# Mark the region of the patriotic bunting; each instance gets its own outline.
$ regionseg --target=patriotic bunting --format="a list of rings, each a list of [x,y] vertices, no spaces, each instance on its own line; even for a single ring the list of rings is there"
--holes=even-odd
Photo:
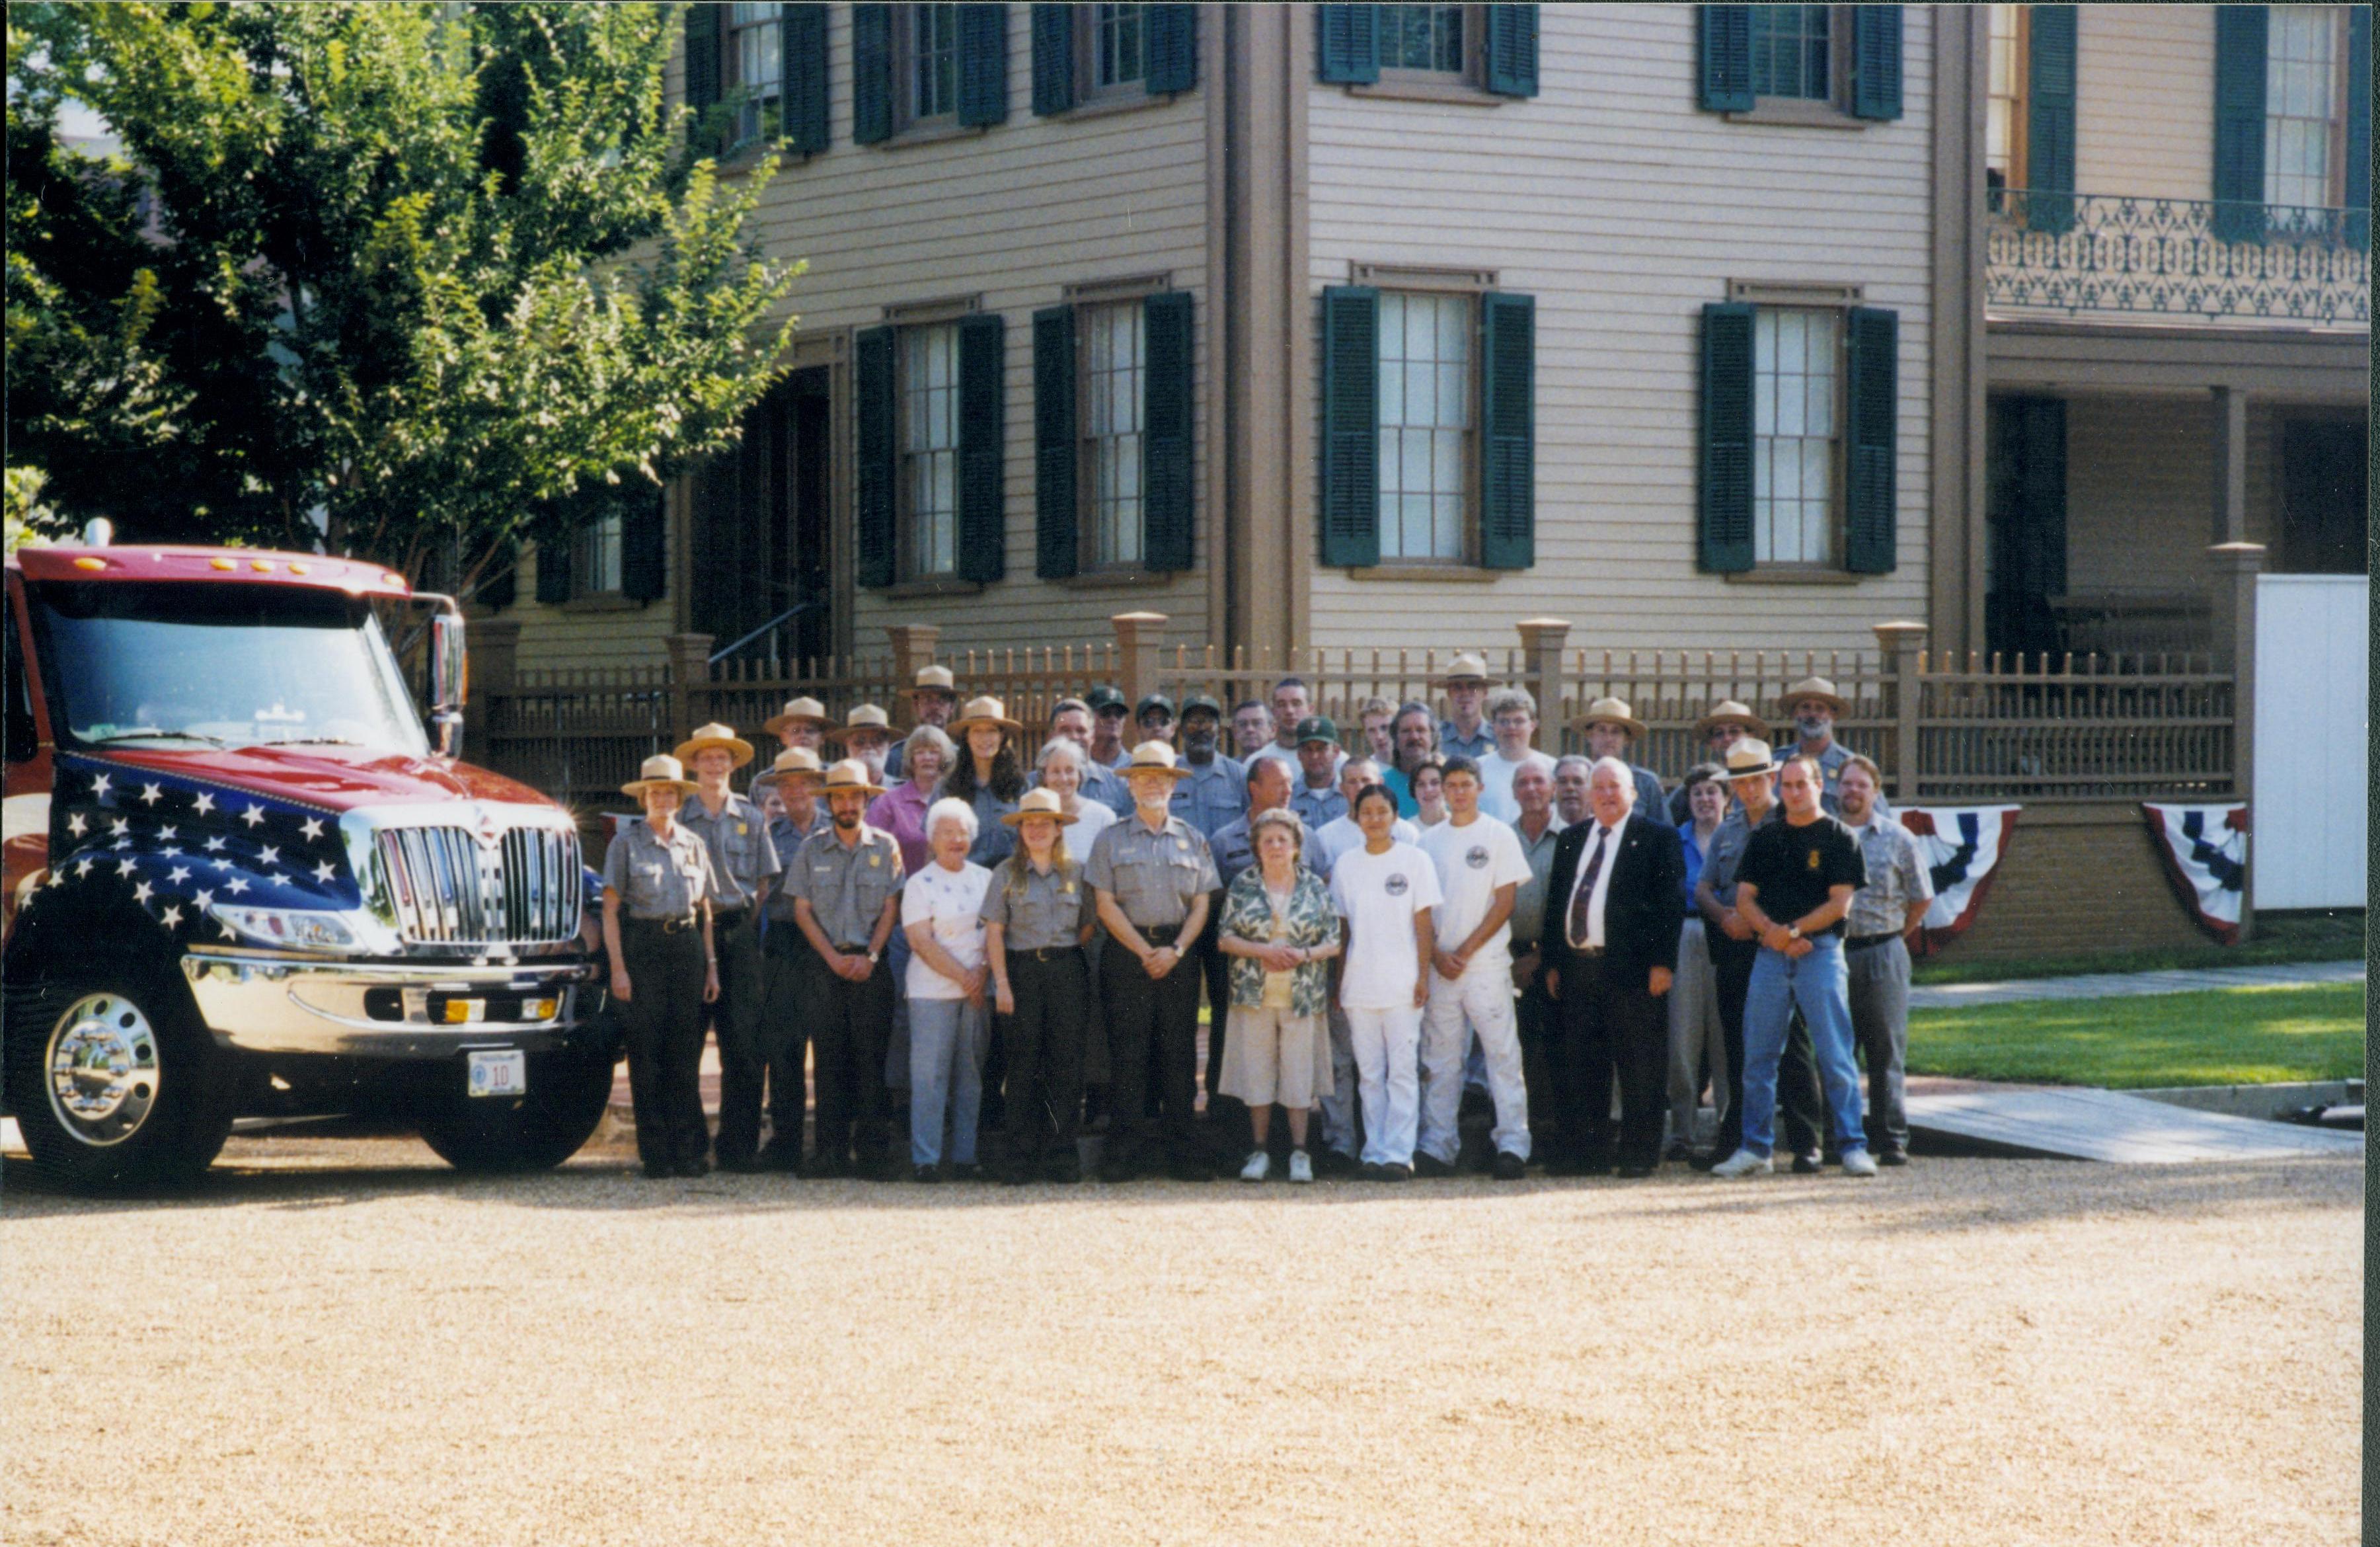
[[[2021,807],[2009,805],[1962,808],[1908,809],[1894,814],[1916,837],[1920,855],[1929,866],[1936,895],[1912,945],[1922,955],[1937,951],[1969,928],[1983,904],[2018,821]]]
[[[2242,907],[2248,838],[2248,812],[2245,803],[2189,806],[2143,803],[2143,809],[2168,871],[2182,899],[2203,927],[2221,944],[2231,944],[2238,941]]]

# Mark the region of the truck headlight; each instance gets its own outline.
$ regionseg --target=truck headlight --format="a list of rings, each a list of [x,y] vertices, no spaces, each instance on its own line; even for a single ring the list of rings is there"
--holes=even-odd
[[[263,945],[304,949],[352,949],[358,942],[342,916],[334,912],[267,908],[217,904],[211,908],[215,918],[243,937]]]

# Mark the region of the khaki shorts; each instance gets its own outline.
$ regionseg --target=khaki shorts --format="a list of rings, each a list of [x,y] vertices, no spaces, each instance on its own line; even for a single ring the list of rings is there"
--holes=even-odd
[[[1280,1008],[1247,1008],[1234,1005],[1230,1009],[1219,1091],[1254,1107],[1278,1104],[1292,1110],[1308,1109],[1331,1091],[1332,1079],[1328,1035],[1324,1016],[1298,1017]]]

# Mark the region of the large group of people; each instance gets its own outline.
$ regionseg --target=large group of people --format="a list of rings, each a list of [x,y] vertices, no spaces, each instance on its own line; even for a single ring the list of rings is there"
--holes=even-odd
[[[1448,717],[1421,702],[1361,701],[1345,733],[1296,676],[1239,704],[1098,688],[1056,704],[1037,753],[998,697],[962,698],[947,666],[918,672],[905,736],[871,703],[836,719],[805,697],[765,724],[783,748],[739,795],[733,779],[759,755],[731,725],[707,725],[624,787],[642,813],[622,821],[604,860],[601,902],[611,1004],[626,1041],[638,1154],[648,1176],[783,1169],[812,1177],[1079,1181],[1082,1134],[1099,1132],[1101,1179],[1350,1175],[1387,1182],[1458,1174],[1646,1176],[1671,1162],[1732,1179],[1775,1170],[1780,1136],[1791,1170],[1869,1176],[1909,1157],[1902,1087],[1910,953],[1933,890],[1913,835],[1889,814],[1877,766],[1833,737],[1847,704],[1823,677],[1794,682],[1779,701],[1786,737],[1745,702],[1716,702],[1696,727],[1707,754],[1670,786],[1639,761],[1647,729],[1623,699],[1597,698],[1584,714],[1585,756],[1538,749],[1539,708],[1526,689],[1494,685],[1478,656],[1460,656],[1441,681]],[[721,1080],[718,1132],[709,1132],[698,1085],[705,1037],[716,1037]],[[1466,1106],[1487,1116],[1484,1146],[1464,1146]]]

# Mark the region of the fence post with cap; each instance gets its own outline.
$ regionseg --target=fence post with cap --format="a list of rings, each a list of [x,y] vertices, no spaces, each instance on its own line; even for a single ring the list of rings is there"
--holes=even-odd
[[[1118,650],[1119,688],[1128,705],[1135,711],[1142,698],[1158,690],[1160,667],[1160,650],[1169,620],[1168,615],[1151,612],[1131,612],[1111,616]]]
[[[1919,798],[1920,733],[1924,689],[1920,660],[1929,630],[1924,623],[1899,621],[1871,625],[1883,656],[1887,678],[1892,686],[1895,735],[1892,800],[1900,806],[1913,805]]]
[[[905,690],[915,684],[917,672],[935,661],[941,628],[938,626],[929,624],[906,623],[887,626],[892,654],[892,674],[896,691]],[[906,705],[886,705],[897,721]]]
[[[698,689],[707,689],[710,679],[710,654],[715,637],[705,632],[666,635],[664,642],[668,652],[670,674],[669,700],[671,718],[668,745],[674,745],[689,735],[698,720],[694,701]],[[709,697],[707,691],[702,696],[707,711]]]
[[[1572,626],[1568,620],[1541,617],[1519,621],[1516,626],[1521,640],[1525,685],[1537,701],[1540,742],[1550,740],[1553,749],[1559,751],[1562,743],[1564,700],[1567,690],[1562,660],[1567,636]]]
[[[2266,556],[2265,545],[2250,542],[2222,542],[2209,547],[2216,668],[2231,673],[2231,773],[2235,798],[2247,804],[2249,822],[2238,939],[2243,943],[2252,938],[2255,873],[2255,809],[2253,800],[2257,591],[2259,572]]]

